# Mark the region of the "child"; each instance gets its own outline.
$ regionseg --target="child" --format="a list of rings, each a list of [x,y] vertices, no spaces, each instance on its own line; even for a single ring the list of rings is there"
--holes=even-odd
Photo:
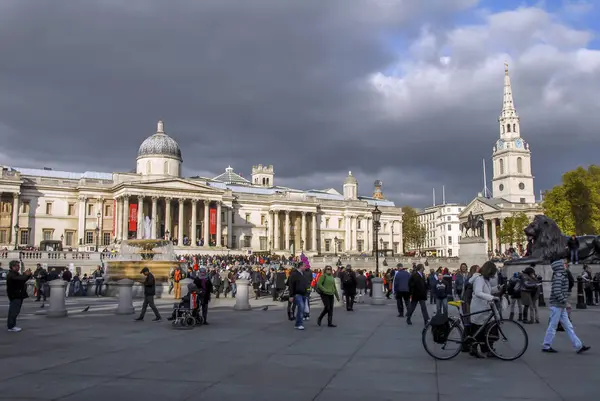
[[[443,309],[443,314],[448,315],[448,296],[446,288],[446,284],[443,279],[443,274],[439,272],[437,283],[435,288],[436,306],[436,313],[441,314]]]

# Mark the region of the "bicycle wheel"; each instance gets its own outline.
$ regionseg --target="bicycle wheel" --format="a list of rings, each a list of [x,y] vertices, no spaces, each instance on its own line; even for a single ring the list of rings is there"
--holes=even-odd
[[[486,331],[485,336],[486,344],[493,355],[502,360],[507,361],[515,360],[522,356],[526,351],[528,347],[528,336],[526,331],[522,325],[514,321],[508,320],[499,320],[489,324]]]
[[[463,335],[463,329],[459,322],[451,319],[450,324],[450,328],[445,343],[436,343],[433,338],[432,328],[429,322],[422,331],[422,344],[428,354],[434,358],[440,360],[448,360],[457,356],[462,351]]]

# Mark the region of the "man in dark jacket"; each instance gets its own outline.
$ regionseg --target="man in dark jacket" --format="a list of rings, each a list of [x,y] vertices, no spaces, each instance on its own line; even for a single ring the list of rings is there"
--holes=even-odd
[[[427,297],[427,284],[424,275],[424,268],[423,264],[418,264],[416,268],[416,272],[412,274],[409,280],[409,290],[411,297],[411,302],[408,309],[407,320],[407,324],[412,325],[411,317],[418,303],[420,305],[425,325],[429,321],[429,317],[426,303]]]
[[[208,305],[210,301],[211,295],[213,288],[211,281],[207,278],[207,272],[206,268],[202,267],[198,269],[198,276],[194,279],[194,283],[196,287],[200,290],[199,292],[203,298],[199,299],[203,321],[203,325],[208,325],[207,319]]]
[[[62,276],[62,280],[65,281],[65,298],[68,298],[70,291],[70,285],[72,278],[73,277],[71,272],[68,267],[63,271]]]
[[[410,298],[409,285],[410,274],[400,262],[397,266],[399,270],[395,273],[393,280],[393,292],[397,303],[398,317],[404,317],[404,304],[408,312],[410,302]]]
[[[570,260],[572,264],[578,264],[579,262],[579,242],[578,238],[574,235],[572,235],[567,242],[567,246],[569,250],[570,256]]]
[[[9,332],[20,332],[22,329],[16,326],[17,318],[20,312],[22,306],[23,300],[28,297],[26,286],[27,281],[31,278],[32,274],[31,270],[27,269],[23,274],[19,274],[20,262],[16,260],[14,260],[9,263],[9,271],[6,276],[6,289],[9,302],[9,307],[7,321],[7,327]]]
[[[353,311],[354,299],[356,295],[357,281],[355,273],[352,269],[351,265],[348,264],[341,278],[341,282],[346,304],[347,311]]]
[[[305,301],[306,300],[307,290],[310,285],[310,281],[307,281],[303,273],[306,269],[306,268],[303,262],[299,262],[296,269],[291,272],[288,282],[290,297],[294,302],[296,306],[296,311],[295,328],[299,330],[304,330],[303,322]]]
[[[140,274],[144,274],[145,278],[143,285],[144,285],[144,299],[141,312],[139,317],[134,320],[139,321],[143,321],[148,305],[152,309],[155,315],[155,319],[152,321],[161,321],[161,317],[157,308],[154,303],[154,298],[156,290],[155,287],[155,279],[153,275],[147,267],[145,267],[141,270]]]
[[[46,270],[39,264],[38,264],[33,276],[36,282],[37,289],[37,293],[36,302],[39,302],[43,298],[44,303],[47,297],[46,290],[48,274]]]

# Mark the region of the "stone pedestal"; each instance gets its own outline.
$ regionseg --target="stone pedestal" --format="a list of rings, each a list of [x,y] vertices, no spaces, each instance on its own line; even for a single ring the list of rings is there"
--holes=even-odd
[[[249,280],[242,279],[238,279],[236,282],[237,293],[236,291],[234,310],[244,311],[252,309],[249,302],[249,297],[250,293],[249,288]]]
[[[485,262],[489,260],[487,249],[487,242],[484,238],[478,237],[467,237],[459,240],[459,258],[461,263],[465,263],[469,268],[473,265],[477,265],[482,266]]]
[[[339,296],[339,301],[336,299],[334,299],[335,306],[339,306],[343,305],[343,293],[342,289],[341,280],[339,277],[336,277],[335,280],[335,284],[337,292]]]
[[[193,284],[193,280],[189,278],[184,278],[186,279],[180,280],[181,296],[182,297],[186,296],[189,292],[188,287],[190,284]]]
[[[384,305],[385,303],[384,295],[383,290],[383,279],[381,278],[374,278],[370,281],[372,282],[373,294],[371,301],[372,306],[373,305]]]
[[[134,282],[129,279],[122,279],[117,282],[116,285],[118,289],[118,306],[116,310],[116,315],[126,315],[133,314],[135,311],[133,305],[133,286]]]
[[[65,296],[66,282],[60,279],[56,279],[49,282],[48,284],[50,288],[49,306],[47,312],[47,317],[66,317],[68,313],[65,304]]]

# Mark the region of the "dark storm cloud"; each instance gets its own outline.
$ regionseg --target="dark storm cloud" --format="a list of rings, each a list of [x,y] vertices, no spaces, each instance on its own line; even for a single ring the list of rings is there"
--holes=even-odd
[[[191,175],[220,173],[229,164],[248,177],[252,164],[275,164],[277,180],[286,185],[312,189],[333,186],[339,189],[349,169],[360,179],[362,193],[371,194],[374,179],[383,179],[386,194],[400,203],[428,204],[432,187],[446,184],[449,200],[466,201],[481,188],[481,158],[489,156],[497,131],[494,120],[499,111],[501,87],[500,81],[479,105],[461,104],[421,110],[399,121],[383,117],[381,100],[366,81],[369,75],[384,70],[398,60],[389,45],[391,38],[411,43],[419,35],[422,23],[435,23],[437,33],[451,25],[453,11],[474,4],[473,0],[440,1],[323,0],[181,1],[21,1],[0,4],[0,141],[0,163],[31,167],[47,166],[80,170],[131,171],[139,144],[155,131],[157,119],[164,118],[166,131],[182,145],[185,171]],[[539,174],[546,184],[556,180],[556,170],[553,175]],[[483,113],[472,111],[483,103]]]

